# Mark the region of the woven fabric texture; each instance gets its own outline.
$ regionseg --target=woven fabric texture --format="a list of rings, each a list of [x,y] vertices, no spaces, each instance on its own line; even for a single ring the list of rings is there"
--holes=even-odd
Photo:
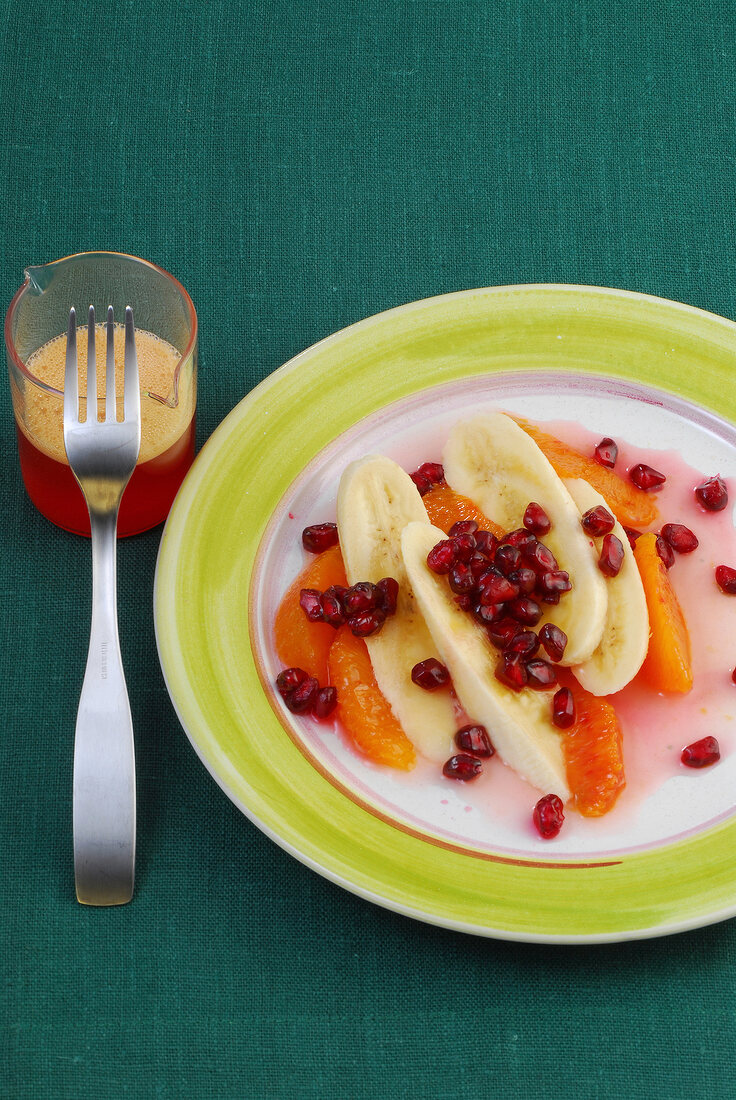
[[[621,286],[681,300],[736,319],[733,261],[736,68],[736,8],[730,3],[437,0],[207,0],[0,2],[0,297],[9,302],[27,266],[90,248],[143,255],[174,273],[190,290],[200,319],[199,445],[252,387],[296,352],[349,323],[394,305],[455,289],[528,281]],[[159,670],[152,621],[152,586],[160,529],[119,545],[120,625],[136,730],[140,803],[138,885],[133,904],[113,911],[81,908],[72,893],[70,788],[73,726],[88,633],[89,545],[43,521],[26,498],[20,480],[8,386],[4,386],[0,474],[2,763],[0,918],[0,1095],[15,1100],[202,1098],[297,1100],[476,1100],[480,1097],[727,1099],[734,1095],[736,925],[730,922],[663,940],[575,949],[477,939],[410,921],[342,891],[285,854],[233,807],[203,769],[179,727]]]

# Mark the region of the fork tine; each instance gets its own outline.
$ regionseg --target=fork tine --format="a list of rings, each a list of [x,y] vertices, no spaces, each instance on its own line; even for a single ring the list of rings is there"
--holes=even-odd
[[[110,305],[107,312],[107,321],[106,330],[107,334],[106,357],[106,381],[105,404],[105,421],[110,422],[116,420],[116,395],[115,372],[114,333],[114,308]]]
[[[87,378],[86,391],[87,395],[86,406],[86,420],[97,421],[97,380],[96,357],[95,313],[94,306],[90,304],[88,314],[88,335]]]
[[[140,399],[139,376],[133,315],[132,309],[128,305],[125,312],[125,344],[124,367],[124,421],[137,421],[140,425]]]
[[[79,417],[78,400],[77,355],[76,338],[76,316],[75,309],[71,308],[69,316],[66,352],[64,384],[64,421],[70,423],[76,423]]]

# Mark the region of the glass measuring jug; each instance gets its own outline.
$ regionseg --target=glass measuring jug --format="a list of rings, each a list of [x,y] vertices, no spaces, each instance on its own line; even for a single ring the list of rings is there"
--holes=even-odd
[[[5,319],[5,339],[22,477],[29,496],[40,512],[57,525],[76,533],[89,534],[89,520],[84,500],[66,459],[63,441],[63,369],[68,314],[72,304],[83,317],[89,304],[95,304],[98,317],[104,318],[109,304],[122,319],[126,305],[133,307],[141,385],[141,454],[120,506],[118,536],[137,534],[162,522],[194,457],[197,384],[197,317],[189,294],[172,275],[147,261],[121,253],[90,251],[26,269],[24,282],[12,300]],[[80,391],[84,395],[86,340],[84,334],[78,341],[80,365]],[[97,334],[98,361],[104,362],[104,334],[100,325]],[[122,327],[120,331],[120,382],[122,388]]]

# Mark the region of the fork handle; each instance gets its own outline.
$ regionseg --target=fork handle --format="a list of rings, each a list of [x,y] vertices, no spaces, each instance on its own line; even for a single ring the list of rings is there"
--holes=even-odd
[[[123,904],[132,899],[134,880],[136,825],[135,769],[132,719],[124,675],[118,635],[116,588],[116,539],[117,513],[102,514],[90,509],[93,574],[92,614],[88,656],[76,723],[74,755],[73,800],[74,861],[77,898],[82,903],[101,906]]]

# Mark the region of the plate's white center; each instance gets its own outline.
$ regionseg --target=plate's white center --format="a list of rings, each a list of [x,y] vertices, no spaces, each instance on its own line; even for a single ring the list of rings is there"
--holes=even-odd
[[[709,522],[721,532],[719,548],[734,542],[731,510],[717,518],[691,510],[692,488],[680,470],[661,499],[662,522],[694,522],[704,546],[689,559],[679,558],[673,577],[695,639],[707,634],[708,642],[695,653],[696,684],[692,699],[654,699],[635,732],[624,727],[624,751],[629,783],[616,808],[603,819],[584,819],[569,811],[561,834],[551,843],[538,838],[530,823],[531,810],[539,794],[493,758],[481,778],[467,785],[444,779],[436,766],[423,762],[407,775],[363,761],[330,726],[287,716],[299,739],[337,781],[375,811],[420,832],[462,845],[531,856],[600,856],[659,844],[704,828],[732,814],[736,806],[736,686],[730,683],[729,672],[736,662],[736,602],[714,591],[711,562],[705,546]],[[736,431],[720,419],[677,398],[626,383],[567,374],[518,373],[473,379],[421,392],[361,422],[319,454],[291,488],[265,534],[257,578],[256,647],[272,681],[280,670],[271,635],[278,600],[305,563],[299,535],[305,525],[335,519],[335,501],[340,474],[348,463],[371,452],[388,455],[410,471],[424,461],[440,459],[442,445],[451,425],[485,406],[502,408],[537,421],[574,421],[597,438],[610,435],[622,445],[621,466],[640,459],[636,448],[665,451],[658,466],[665,473],[687,464],[697,470],[736,479]],[[680,748],[707,733],[719,737],[722,761],[705,772],[689,772],[678,764]]]

